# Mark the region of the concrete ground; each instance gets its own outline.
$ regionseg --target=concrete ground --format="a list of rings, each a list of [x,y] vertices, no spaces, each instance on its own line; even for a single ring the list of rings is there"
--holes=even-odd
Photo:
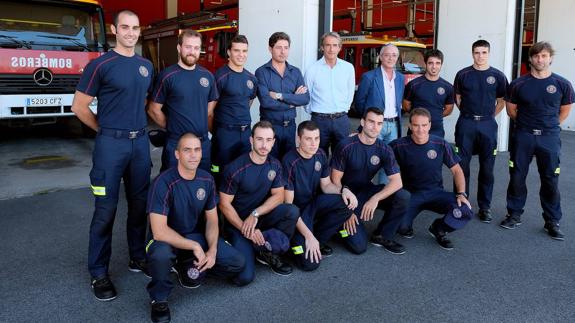
[[[528,179],[529,194],[522,226],[515,230],[504,230],[497,225],[505,213],[505,193],[508,180],[507,153],[500,153],[496,163],[496,179],[493,208],[495,221],[489,225],[473,220],[462,230],[451,235],[456,248],[450,252],[439,248],[426,230],[436,215],[423,212],[415,222],[415,238],[400,240],[408,249],[405,255],[393,255],[373,246],[362,256],[351,255],[336,241],[332,241],[335,251],[315,272],[296,271],[288,277],[277,276],[264,266],[258,266],[255,282],[247,287],[237,288],[227,282],[209,279],[199,289],[189,290],[176,286],[170,298],[173,322],[350,322],[575,322],[575,309],[572,304],[575,294],[575,261],[575,219],[572,215],[575,203],[572,198],[575,181],[575,133],[564,132],[560,183],[564,215],[561,227],[567,236],[564,242],[552,240],[544,233],[538,194],[539,182],[534,163]],[[93,208],[93,199],[89,190],[83,187],[88,179],[90,140],[84,139],[63,143],[56,137],[30,140],[32,148],[41,142],[54,143],[52,148],[40,147],[29,156],[66,156],[77,163],[61,168],[27,169],[22,165],[23,156],[15,158],[12,168],[36,172],[28,178],[30,185],[46,180],[52,185],[39,186],[41,194],[35,188],[23,194],[11,187],[21,181],[4,165],[7,155],[17,151],[28,139],[12,146],[3,137],[0,148],[2,189],[4,200],[0,200],[0,251],[0,322],[106,322],[144,322],[149,320],[149,302],[145,287],[148,280],[144,275],[129,272],[125,234],[126,205],[122,196],[117,215],[110,274],[120,294],[116,300],[105,303],[97,301],[90,290],[86,262],[89,225]],[[451,178],[446,171],[445,182],[450,184]],[[471,170],[478,173],[475,159]],[[475,175],[472,180],[472,189],[476,184]],[[476,200],[472,190],[472,204]],[[39,178],[45,175],[52,179]]]

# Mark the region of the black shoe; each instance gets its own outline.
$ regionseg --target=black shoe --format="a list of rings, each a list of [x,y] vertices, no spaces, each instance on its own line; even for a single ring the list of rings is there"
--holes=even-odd
[[[437,243],[444,249],[448,250],[452,250],[454,247],[452,243],[446,236],[445,232],[440,231],[436,229],[434,225],[432,224],[429,228],[428,230],[430,234],[434,237]]]
[[[320,250],[322,257],[328,257],[332,255],[333,253],[333,248],[330,246],[326,244],[322,245],[320,245]]]
[[[506,229],[514,229],[520,225],[522,224],[522,223],[519,216],[515,216],[507,215],[505,219],[500,223],[500,226]]]
[[[414,237],[414,231],[412,228],[408,228],[403,230],[401,229],[398,230],[397,233],[404,238],[411,239]]]
[[[201,283],[200,279],[196,278],[191,278],[190,275],[191,274],[194,276],[200,272],[191,273],[190,271],[198,270],[196,268],[184,265],[175,265],[175,271],[178,277],[179,282],[182,287],[190,289],[194,289],[200,287]]]
[[[484,223],[490,223],[492,220],[491,212],[490,209],[483,209],[478,212],[478,214],[479,220]]]
[[[146,277],[151,278],[151,276],[149,273],[147,263],[145,260],[130,260],[129,265],[129,270],[132,272],[143,272]]]
[[[155,302],[157,301],[152,301],[151,304],[151,318],[152,322],[159,323],[165,323],[170,322],[171,318],[169,307],[167,301]]]
[[[564,236],[563,232],[559,229],[559,224],[550,222],[546,222],[544,226],[544,229],[550,237],[556,240],[560,240],[562,241],[564,240]]]
[[[117,297],[117,293],[114,286],[108,276],[97,279],[92,279],[91,285],[94,294],[97,299],[101,301],[111,301]]]
[[[286,263],[282,262],[279,256],[272,253],[268,251],[263,251],[256,254],[256,260],[262,264],[266,265],[270,267],[274,273],[281,275],[286,276],[291,274],[293,269],[292,266]]]
[[[392,240],[387,240],[382,237],[383,236],[378,235],[374,235],[370,240],[370,243],[376,246],[385,248],[388,251],[393,254],[404,254],[406,251],[404,246]]]

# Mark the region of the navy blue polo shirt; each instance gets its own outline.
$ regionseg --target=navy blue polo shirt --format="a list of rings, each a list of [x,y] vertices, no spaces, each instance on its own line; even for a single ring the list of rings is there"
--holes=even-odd
[[[428,142],[420,145],[415,143],[410,136],[402,137],[391,142],[390,145],[394,152],[401,171],[401,175],[404,188],[411,192],[427,191],[435,189],[443,189],[442,164],[450,168],[458,164],[460,160],[449,143],[441,137],[430,135]]]
[[[454,82],[454,91],[461,96],[461,103],[459,107],[462,115],[495,116],[496,98],[502,98],[505,96],[508,82],[504,74],[500,71],[490,66],[487,70],[477,70],[472,65],[459,71],[456,75]]]
[[[330,173],[327,156],[322,149],[319,149],[311,158],[307,159],[301,156],[295,148],[283,156],[282,165],[286,182],[285,188],[290,191],[294,191],[294,197],[293,204],[302,209],[312,202],[315,197],[321,192],[320,179],[329,177]]]
[[[331,161],[331,168],[344,172],[342,180],[342,184],[350,188],[352,192],[356,193],[361,190],[370,183],[375,174],[382,168],[383,168],[388,176],[396,174],[400,171],[392,150],[382,140],[377,139],[375,143],[371,145],[367,145],[361,142],[358,135],[343,139],[336,149]]]
[[[404,93],[404,99],[410,101],[412,109],[422,107],[427,109],[431,115],[432,128],[434,129],[443,128],[443,113],[445,105],[452,104],[454,103],[454,90],[452,85],[441,77],[435,81],[428,80],[424,75],[409,82],[406,86]]]
[[[574,95],[573,88],[570,82],[564,78],[552,72],[550,76],[544,79],[539,79],[529,74],[520,77],[512,81],[509,87],[505,100],[517,105],[517,116],[515,122],[517,128],[529,130],[536,129],[552,132],[560,133],[559,118],[560,106],[574,103]]]
[[[150,61],[136,54],[130,57],[124,56],[110,50],[105,54],[93,60],[86,66],[78,84],[76,90],[98,99],[97,118],[99,127],[126,130],[139,130],[145,128],[147,124],[147,118],[145,108],[147,96],[151,90],[153,77],[153,66]]]
[[[194,179],[188,180],[181,177],[176,167],[172,167],[162,173],[155,179],[153,184],[148,193],[147,212],[167,216],[168,226],[177,232],[182,235],[193,233],[200,218],[206,210],[213,210],[216,206],[215,184],[212,176],[207,172],[198,168]]]
[[[235,125],[251,125],[250,105],[250,101],[256,97],[257,93],[257,80],[255,76],[245,69],[241,72],[233,71],[227,64],[217,70],[215,74],[216,83],[219,94],[218,103],[214,112],[216,123]]]
[[[247,152],[236,159],[225,167],[223,175],[224,179],[220,186],[220,192],[230,195],[234,195],[232,205],[242,220],[246,218],[254,209],[263,204],[266,199],[271,195],[271,189],[285,186],[284,185],[282,174],[282,168],[280,162],[272,156],[268,156],[266,162],[262,164],[255,164],[250,158]]]
[[[167,117],[166,119],[167,125],[166,129],[170,135],[178,138],[186,132],[191,132],[198,136],[205,136],[208,132],[208,102],[218,100],[218,93],[213,75],[206,69],[198,65],[192,70],[188,70],[180,67],[177,63],[166,68],[159,74],[151,97],[154,102],[164,105]]]
[[[281,122],[295,119],[297,110],[293,107],[307,105],[310,99],[309,92],[296,95],[295,92],[299,86],[305,86],[304,80],[301,71],[296,67],[289,65],[286,61],[286,68],[283,77],[274,69],[271,60],[256,70],[255,75],[258,81],[258,97],[260,104],[260,119],[275,122]],[[281,101],[271,98],[269,94],[270,91],[281,93],[283,97]]]

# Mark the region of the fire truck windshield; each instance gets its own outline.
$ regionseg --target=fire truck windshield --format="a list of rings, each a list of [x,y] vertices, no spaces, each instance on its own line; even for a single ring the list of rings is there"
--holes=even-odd
[[[104,51],[105,37],[103,33],[102,17],[99,7],[70,1],[67,5],[60,2],[52,4],[48,1],[38,2],[2,1],[0,5],[0,11],[2,15],[0,19],[0,47],[45,50],[92,51]]]

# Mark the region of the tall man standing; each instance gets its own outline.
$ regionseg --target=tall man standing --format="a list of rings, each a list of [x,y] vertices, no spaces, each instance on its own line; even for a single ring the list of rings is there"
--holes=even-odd
[[[500,223],[501,227],[508,229],[513,229],[520,225],[527,194],[526,178],[531,160],[535,155],[541,182],[540,197],[543,210],[544,228],[552,239],[563,240],[564,235],[559,226],[562,215],[558,182],[560,170],[560,125],[568,116],[575,98],[573,88],[570,82],[564,78],[550,71],[550,66],[555,52],[549,42],[538,42],[529,49],[529,58],[531,66],[530,73],[512,81],[510,85],[505,99],[508,114],[515,122],[510,150],[510,180],[507,192],[507,217]]]
[[[97,131],[93,153],[93,165],[90,175],[91,186],[95,197],[95,209],[90,228],[88,266],[92,280],[91,284],[94,294],[98,300],[106,301],[114,299],[117,294],[114,286],[108,276],[113,226],[115,218],[121,180],[124,180],[128,208],[127,233],[130,259],[129,266],[130,271],[147,271],[145,261],[146,215],[145,211],[147,194],[150,179],[151,163],[148,139],[145,130],[147,123],[145,108],[146,97],[151,89],[153,67],[151,62],[136,54],[134,50],[140,34],[139,18],[133,11],[123,10],[116,14],[111,30],[116,37],[116,47],[111,51],[89,63],[86,67],[77,87],[72,106],[72,110],[83,123]],[[88,107],[96,95],[98,99],[98,114],[94,115]]]
[[[444,54],[439,50],[433,49],[427,51],[424,56],[424,60],[426,65],[426,71],[424,75],[409,82],[406,86],[403,101],[403,109],[408,112],[413,108],[421,107],[425,108],[430,112],[432,117],[430,134],[436,135],[443,138],[445,134],[443,126],[443,118],[450,115],[453,109],[454,101],[454,90],[451,84],[439,76],[444,59]]]
[[[311,113],[311,119],[316,123],[320,130],[320,148],[328,155],[334,151],[340,141],[349,135],[350,124],[347,113],[352,102],[355,90],[355,71],[353,65],[348,62],[337,57],[342,43],[340,35],[335,32],[328,32],[321,36],[321,50],[324,56],[307,68],[305,80],[310,96],[310,101],[306,108],[307,113]]]
[[[477,200],[479,208],[478,216],[482,222],[489,223],[492,219],[490,210],[493,190],[494,178],[493,171],[497,149],[497,131],[498,127],[495,117],[500,113],[504,106],[503,98],[508,84],[506,77],[502,72],[489,65],[490,43],[484,40],[477,40],[472,46],[473,65],[460,70],[456,75],[454,85],[457,106],[460,110],[460,115],[455,128],[455,141],[458,153],[461,159],[460,164],[465,176],[466,187],[465,192],[469,195],[470,167],[470,162],[473,154],[479,154],[479,166]]]
[[[310,97],[304,82],[303,76],[298,68],[288,64],[287,60],[289,53],[291,41],[289,36],[283,32],[275,32],[270,37],[268,43],[270,52],[272,56],[271,60],[257,69],[255,75],[258,80],[258,97],[260,104],[260,119],[268,121],[272,123],[275,134],[275,143],[271,153],[275,158],[281,159],[285,153],[295,147],[295,137],[296,127],[295,123],[296,111],[296,106],[303,106],[309,103]]]
[[[195,134],[202,142],[202,161],[199,168],[210,172],[211,164],[211,144],[207,134],[212,125],[213,111],[218,99],[218,93],[213,75],[206,69],[198,65],[202,43],[202,37],[200,33],[188,29],[181,32],[178,38],[177,50],[179,55],[178,62],[162,71],[157,78],[148,108],[148,114],[159,126],[166,129],[168,138],[162,154],[162,164],[161,171],[178,164],[174,153],[180,136],[188,132]],[[164,104],[166,108],[164,113]]]

